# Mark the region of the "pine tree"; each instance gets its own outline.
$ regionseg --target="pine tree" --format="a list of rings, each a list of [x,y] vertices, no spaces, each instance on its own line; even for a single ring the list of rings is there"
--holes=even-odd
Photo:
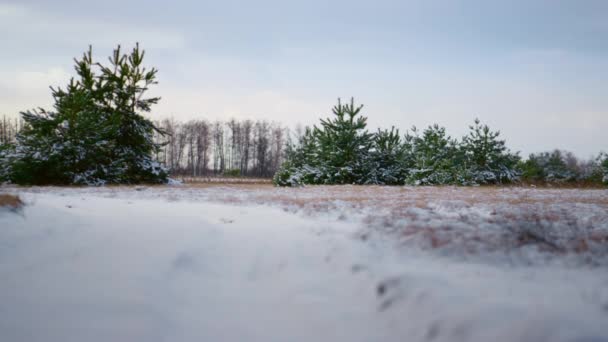
[[[146,70],[142,65],[144,54],[137,44],[130,54],[122,54],[119,46],[110,58],[110,64],[106,66],[93,61],[91,47],[80,60],[75,59],[75,69],[79,79],[71,79],[66,88],[51,88],[55,103],[53,112],[42,109],[23,112],[22,117],[25,122],[25,128],[19,136],[15,152],[10,158],[11,170],[10,181],[22,184],[86,184],[160,182],[166,182],[166,173],[152,157],[159,147],[154,141],[154,133],[164,133],[141,114],[151,111],[151,106],[158,102],[159,98],[145,98],[144,94],[152,84],[156,84],[157,69]]]
[[[517,164],[519,160],[519,155],[510,153],[506,146],[505,141],[499,139],[500,131],[491,131],[487,125],[482,125],[477,118],[473,126],[469,126],[470,130],[469,134],[463,138],[461,146],[463,172],[461,175],[461,183],[472,182],[475,184],[486,184],[509,183],[517,180],[519,175],[517,168]]]
[[[342,104],[339,98],[337,105],[332,110],[334,116],[326,119],[321,119],[321,127],[314,127],[314,134],[318,144],[320,164],[328,171],[326,183],[334,184],[347,184],[360,183],[365,172],[364,167],[364,158],[372,144],[372,135],[366,131],[367,119],[359,114],[364,105],[356,106],[352,97],[350,104]]]
[[[602,180],[605,185],[608,185],[608,154],[603,153],[601,157],[603,160],[601,164],[601,165],[603,169],[603,176]]]
[[[353,98],[349,104],[343,104],[338,99],[338,104],[332,108],[333,117],[321,120],[320,125],[307,130],[301,138],[297,147],[290,146],[286,154],[286,160],[275,175],[274,180],[276,185],[290,186],[306,184],[363,184],[368,173],[367,155],[373,143],[373,135],[366,131],[367,119],[359,114],[363,106],[355,106]]]
[[[366,165],[365,169],[368,171],[364,181],[365,184],[399,185],[405,183],[407,165],[406,164],[406,151],[400,135],[399,130],[392,127],[390,131],[379,129],[373,138],[373,147],[367,157]]]
[[[273,181],[276,185],[285,186],[298,186],[306,184],[321,184],[326,183],[326,177],[327,172],[322,168],[319,156],[318,146],[313,131],[310,127],[306,127],[304,134],[298,140],[296,144],[288,144],[285,153],[285,161],[280,167],[273,177]]]
[[[570,153],[557,150],[530,155],[527,161],[519,164],[523,171],[522,178],[527,181],[537,182],[560,183],[584,180],[579,168],[578,162],[574,156]]]
[[[455,182],[457,173],[455,167],[458,148],[458,142],[446,134],[445,128],[436,124],[426,128],[420,137],[415,126],[412,130],[412,134],[407,133],[405,137],[406,155],[409,155],[410,165],[407,181],[410,184],[419,185],[450,184]]]
[[[541,160],[538,156],[534,154],[530,154],[526,161],[520,161],[518,167],[521,171],[521,178],[525,181],[534,183],[541,182],[545,182],[545,176]]]

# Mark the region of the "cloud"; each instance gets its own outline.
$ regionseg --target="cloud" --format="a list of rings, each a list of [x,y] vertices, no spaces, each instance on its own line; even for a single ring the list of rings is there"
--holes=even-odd
[[[40,70],[18,70],[10,71],[0,70],[0,114],[16,115],[19,111],[27,109],[31,107],[42,107],[49,108],[52,104],[52,98],[49,86],[63,86],[68,82],[71,75],[64,69],[60,67],[51,67],[51,68]]]
[[[19,5],[13,4],[4,4],[0,3],[0,19],[4,19],[16,16],[21,16],[26,12],[25,7]]]
[[[67,71],[59,67],[55,67],[42,71],[22,71],[14,73],[12,78],[16,81],[12,84],[19,90],[26,91],[37,91],[41,89],[47,89],[51,85],[55,86],[59,85],[63,86],[67,83],[71,76]]]
[[[15,45],[18,49],[27,46],[35,47],[51,42],[56,47],[69,47],[76,46],[81,48],[90,44],[103,48],[111,48],[120,43],[131,45],[137,42],[143,42],[147,48],[164,49],[172,49],[184,47],[186,42],[185,37],[180,31],[169,28],[131,23],[107,20],[102,20],[93,15],[87,16],[75,16],[67,17],[61,14],[42,11],[29,7],[17,5],[0,5],[0,32],[3,42]],[[19,34],[15,35],[17,29]]]

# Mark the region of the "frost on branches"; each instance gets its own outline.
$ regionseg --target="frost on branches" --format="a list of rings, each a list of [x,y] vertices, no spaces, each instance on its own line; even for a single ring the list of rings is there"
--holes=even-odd
[[[78,77],[71,79],[66,88],[51,88],[55,103],[53,112],[42,109],[23,112],[22,117],[26,125],[17,137],[16,144],[3,152],[5,168],[0,171],[0,177],[19,184],[76,184],[99,185],[110,183],[166,183],[168,173],[151,157],[160,146],[153,139],[154,133],[165,134],[141,114],[151,111],[151,106],[158,102],[159,98],[145,98],[144,95],[150,85],[156,84],[156,68],[148,70],[142,66],[144,53],[137,44],[130,54],[122,54],[119,46],[110,58],[110,65],[103,65],[93,61],[91,48],[76,62],[75,69]]]
[[[500,133],[491,131],[487,125],[481,125],[477,119],[474,126],[470,126],[470,133],[460,141],[452,138],[446,134],[445,128],[433,124],[420,133],[415,127],[402,138],[394,127],[389,130],[379,130],[373,134],[366,132],[366,118],[359,115],[363,106],[355,106],[352,99],[350,104],[344,105],[339,101],[333,110],[334,118],[322,120],[320,127],[308,128],[297,144],[288,148],[286,161],[274,177],[275,184],[282,186],[295,186],[307,184],[335,184],[432,185],[450,184],[469,185],[510,183],[517,180],[520,174],[517,167],[520,157],[507,149],[504,140],[498,139]]]

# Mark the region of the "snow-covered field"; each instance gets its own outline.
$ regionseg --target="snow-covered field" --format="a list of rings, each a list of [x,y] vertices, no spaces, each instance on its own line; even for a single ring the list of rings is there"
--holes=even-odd
[[[27,205],[20,211],[0,209],[0,341],[486,341],[608,341],[608,190],[549,190],[514,188],[309,187],[300,189],[286,189],[256,184],[159,187],[49,188],[0,188],[0,192],[18,193]]]

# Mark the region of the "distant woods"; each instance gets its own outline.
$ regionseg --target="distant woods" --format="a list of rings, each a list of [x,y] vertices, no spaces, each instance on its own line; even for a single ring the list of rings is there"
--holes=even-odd
[[[185,122],[167,118],[156,122],[156,126],[164,133],[155,132],[154,141],[161,147],[154,153],[153,158],[169,170],[172,176],[202,177],[219,176],[241,176],[271,178],[284,160],[286,146],[290,140],[289,136],[294,134],[287,127],[275,122],[271,122],[263,120],[245,120],[211,121],[203,119],[192,120]],[[14,144],[17,136],[24,126],[23,120],[9,117],[5,115],[0,120],[0,146]]]
[[[9,144],[15,142],[16,136],[23,126],[23,120],[16,118],[11,118],[4,115],[0,121],[0,145],[4,145]]]
[[[203,119],[180,122],[173,119],[165,119],[155,124],[167,135],[157,134],[156,139],[162,146],[156,154],[155,159],[171,171],[172,175],[199,177],[197,176],[235,176],[272,177],[284,160],[284,151],[288,140],[289,130],[281,124],[261,120],[255,121],[250,120],[208,121]]]

